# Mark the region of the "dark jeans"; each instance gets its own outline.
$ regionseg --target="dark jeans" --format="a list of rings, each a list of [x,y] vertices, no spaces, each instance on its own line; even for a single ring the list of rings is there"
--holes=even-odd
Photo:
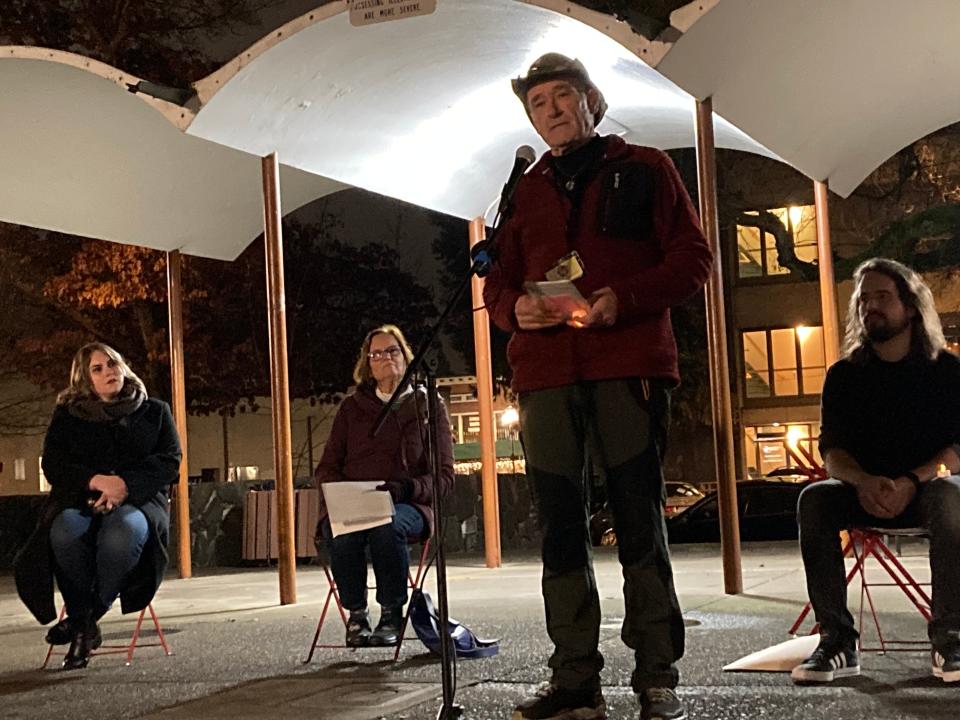
[[[77,617],[89,612],[98,617],[107,611],[122,590],[128,574],[136,567],[149,534],[147,517],[137,508],[131,505],[122,505],[109,513],[95,516],[89,510],[69,508],[57,515],[50,528],[50,543],[54,558],[57,583],[66,605],[68,616]]]
[[[400,503],[396,505],[392,524],[385,524],[372,529],[343,534],[336,537],[331,536],[329,521],[324,521],[322,532],[327,544],[332,572],[337,585],[342,605],[349,610],[358,610],[367,607],[367,563],[366,548],[368,547],[376,581],[376,600],[382,607],[397,608],[404,606],[408,597],[409,550],[407,546],[408,540],[422,539],[425,529],[425,518],[414,506]]]
[[[800,542],[811,604],[824,635],[847,641],[857,638],[853,617],[847,608],[847,590],[839,531],[852,527],[925,527],[930,535],[929,555],[932,577],[932,620],[928,628],[930,640],[936,648],[944,650],[960,644],[960,476],[951,476],[924,484],[919,494],[903,513],[895,518],[887,520],[871,516],[860,506],[856,491],[851,485],[833,479],[816,482],[803,490],[798,505],[798,520],[800,528]]]
[[[624,580],[625,616],[621,636],[626,645],[635,651],[636,666],[631,683],[636,692],[652,687],[675,687],[679,676],[674,664],[684,653],[684,625],[674,587],[663,515],[664,490],[660,462],[669,414],[669,390],[661,383],[645,383],[638,379],[593,382],[525,393],[519,397],[522,435],[528,476],[533,482],[543,534],[543,566],[542,585],[548,633],[556,648],[548,663],[556,684],[569,688],[597,686],[604,659],[598,649],[601,612],[592,561],[588,524],[588,493],[583,480],[586,452],[605,477]]]

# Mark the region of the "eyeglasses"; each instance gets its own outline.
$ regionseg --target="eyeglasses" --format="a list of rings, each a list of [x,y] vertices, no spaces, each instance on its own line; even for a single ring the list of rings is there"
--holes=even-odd
[[[367,356],[370,361],[380,361],[389,358],[394,358],[402,354],[402,349],[398,346],[395,345],[381,350],[369,352]]]

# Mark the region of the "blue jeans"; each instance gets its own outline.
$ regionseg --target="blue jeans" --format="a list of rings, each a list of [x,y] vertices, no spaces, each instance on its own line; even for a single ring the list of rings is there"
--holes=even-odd
[[[408,504],[396,504],[392,523],[367,530],[344,534],[332,538],[329,521],[324,521],[322,530],[330,557],[330,564],[343,607],[350,611],[365,608],[367,604],[367,570],[366,549],[368,545],[376,582],[376,599],[381,606],[391,608],[403,607],[408,599],[409,552],[407,547],[408,539],[421,539],[425,530],[425,519],[418,509]]]
[[[149,534],[149,527],[146,515],[133,505],[122,505],[106,515],[95,515],[86,509],[67,508],[55,517],[50,529],[50,543],[54,558],[57,583],[66,605],[68,615],[75,618],[91,612],[97,618],[106,612],[123,589],[126,578],[138,563]]]

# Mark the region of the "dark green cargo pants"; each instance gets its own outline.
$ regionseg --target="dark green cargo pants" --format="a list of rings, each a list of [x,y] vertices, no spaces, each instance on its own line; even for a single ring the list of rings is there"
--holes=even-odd
[[[606,478],[608,498],[618,542],[619,559],[623,568],[625,611],[621,638],[635,653],[636,665],[631,684],[636,692],[652,687],[676,687],[679,676],[674,664],[684,653],[684,625],[674,587],[663,515],[664,491],[660,460],[665,444],[669,412],[669,389],[664,382],[631,379],[590,382],[521,394],[519,399],[521,431],[528,477],[533,481],[543,535],[543,569],[542,584],[548,633],[556,648],[549,661],[554,683],[570,688],[598,685],[603,658],[598,649],[601,614],[589,539],[584,465],[588,446],[592,460]]]

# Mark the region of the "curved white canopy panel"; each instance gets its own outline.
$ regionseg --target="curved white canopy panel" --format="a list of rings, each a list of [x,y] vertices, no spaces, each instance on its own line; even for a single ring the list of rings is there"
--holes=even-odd
[[[442,0],[433,14],[360,27],[351,26],[344,1],[330,3],[276,31],[196,86],[203,104],[188,132],[259,156],[276,150],[282,163],[466,219],[482,214],[498,194],[513,162],[515,148],[526,142],[544,150],[508,83],[545,51],[561,51],[581,58],[611,105],[600,131],[621,134],[629,141],[666,149],[694,144],[694,100],[610,37],[566,15],[515,0]],[[719,118],[715,134],[719,146],[769,154],[765,149]]]
[[[673,14],[673,25],[691,25],[657,65],[658,71],[700,99],[712,96],[714,109],[809,177],[828,181],[830,188],[844,197],[853,191],[869,173],[906,145],[946,125],[960,121],[960,94],[956,90],[960,69],[960,3],[955,0],[806,0],[716,0],[692,3]],[[692,20],[689,16],[702,8],[707,11]]]
[[[260,159],[188,136],[175,127],[182,110],[157,100],[143,101],[126,90],[126,83],[136,83],[138,79],[108,66],[68,53],[32,48],[0,48],[0,155],[4,166],[0,178],[0,220],[94,238],[232,261],[263,230]],[[283,170],[284,210],[289,211],[311,200],[343,188],[343,184],[288,168]]]

